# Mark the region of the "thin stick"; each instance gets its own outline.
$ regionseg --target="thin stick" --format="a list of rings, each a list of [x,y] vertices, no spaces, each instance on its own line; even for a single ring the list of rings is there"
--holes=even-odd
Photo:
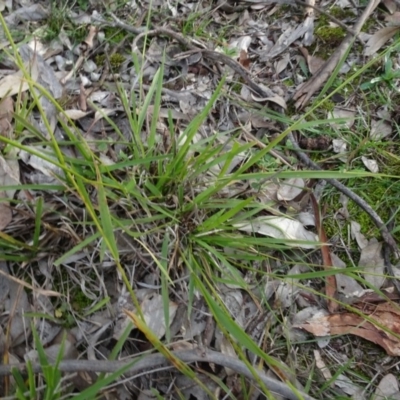
[[[400,295],[400,284],[394,272],[390,259],[390,249],[389,245],[385,242],[383,250],[384,262],[387,272],[397,291]],[[387,226],[387,227],[390,232],[393,231],[394,227],[395,217],[395,211],[392,207],[390,211],[389,222]]]
[[[341,183],[335,179],[326,179],[324,180],[333,186],[352,200],[361,208],[368,214],[374,223],[379,229],[385,242],[387,243],[395,254],[400,255],[400,252],[396,243],[393,237],[389,231],[387,227],[380,217],[364,200],[351,190]],[[297,155],[302,162],[307,166],[315,170],[322,170],[319,166],[310,159],[301,149],[291,131],[288,136],[288,139],[294,147]]]
[[[236,373],[241,374],[252,380],[261,380],[270,391],[280,395],[291,400],[297,400],[301,398],[305,400],[316,400],[307,394],[300,391],[294,391],[286,384],[275,379],[268,377],[264,372],[254,369],[256,376],[249,370],[245,363],[235,358],[214,351],[194,349],[193,350],[172,352],[173,354],[185,363],[201,362],[214,363],[234,370]],[[133,359],[127,361],[73,360],[66,360],[61,362],[58,367],[61,372],[71,372],[88,371],[108,373],[115,372],[133,362]],[[160,366],[169,365],[171,364],[162,354],[154,354],[144,357],[138,357],[138,361],[128,370],[129,374],[135,374],[146,369],[153,369]],[[17,369],[21,372],[26,371],[26,364],[16,364],[14,365],[0,365],[0,376],[5,376],[10,375],[13,368]],[[40,364],[34,363],[32,367],[34,373],[40,373],[42,370]]]

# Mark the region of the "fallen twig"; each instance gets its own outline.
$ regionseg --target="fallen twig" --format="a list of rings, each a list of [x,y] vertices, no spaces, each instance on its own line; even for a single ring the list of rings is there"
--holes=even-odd
[[[280,395],[291,400],[296,400],[300,399],[307,400],[315,400],[314,398],[300,391],[294,391],[286,384],[267,376],[261,371],[254,369],[257,375],[256,378],[248,368],[245,363],[235,358],[214,351],[195,349],[193,350],[173,352],[173,354],[185,363],[202,362],[214,363],[231,369],[238,373],[243,375],[250,379],[256,380],[259,379],[270,391]],[[119,361],[66,360],[61,362],[58,367],[61,372],[73,372],[88,371],[108,373],[115,372],[124,367],[132,363],[134,359],[126,361]],[[138,361],[126,371],[131,375],[141,373],[146,369],[152,369],[170,364],[168,360],[161,354],[154,354],[143,357],[137,357]],[[16,364],[14,365],[0,365],[0,376],[10,375],[14,368],[22,372],[26,371],[26,364]],[[35,363],[31,365],[34,373],[40,373],[42,370],[40,364]]]
[[[385,242],[383,249],[384,264],[386,268],[387,272],[391,279],[398,293],[400,294],[400,284],[394,272],[390,259],[390,246],[386,243]],[[394,224],[395,220],[394,219],[395,213],[393,209],[390,210],[389,222],[387,225],[387,229],[391,232],[394,228]]]
[[[359,196],[350,189],[335,179],[325,179],[327,183],[333,186],[353,201],[368,214],[371,219],[380,231],[384,240],[390,247],[394,253],[398,256],[400,255],[400,252],[395,240],[389,231],[387,227],[378,214]],[[288,136],[288,139],[294,147],[297,155],[302,162],[308,167],[317,170],[322,170],[319,166],[310,159],[302,150],[294,137],[291,131]]]

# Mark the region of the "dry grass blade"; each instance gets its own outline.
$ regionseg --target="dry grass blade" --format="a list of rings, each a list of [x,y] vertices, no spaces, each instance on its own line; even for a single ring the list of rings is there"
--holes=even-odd
[[[0,269],[0,274],[14,282],[41,295],[53,297],[58,297],[62,296],[61,294],[55,291],[37,288],[24,281],[13,276]]]

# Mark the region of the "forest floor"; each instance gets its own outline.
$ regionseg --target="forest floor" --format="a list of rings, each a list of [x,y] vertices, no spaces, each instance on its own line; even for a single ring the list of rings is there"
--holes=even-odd
[[[399,399],[400,311],[399,305],[400,171],[399,113],[400,109],[400,5],[393,0],[303,2],[298,0],[186,1],[169,0],[100,2],[87,0],[38,2],[1,0],[0,24],[0,356],[0,396],[9,399],[259,399]]]

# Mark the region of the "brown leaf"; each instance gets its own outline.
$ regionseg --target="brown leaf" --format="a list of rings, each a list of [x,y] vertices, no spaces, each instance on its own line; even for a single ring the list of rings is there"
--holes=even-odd
[[[239,62],[244,68],[248,69],[250,65],[250,59],[248,57],[248,53],[244,50],[242,49],[241,51],[240,49]]]
[[[328,242],[326,234],[323,228],[318,205],[315,195],[311,194],[311,199],[315,216],[317,230],[320,242],[322,243],[321,248],[324,269],[328,270],[333,268],[333,265],[329,249],[327,242]],[[326,285],[325,292],[328,299],[328,310],[332,313],[338,310],[339,304],[335,300],[337,289],[336,279],[334,275],[326,276]]]
[[[333,314],[312,319],[311,318],[308,322],[295,327],[301,328],[317,336],[338,335],[350,334],[358,336],[374,343],[384,348],[387,353],[392,356],[400,356],[400,342],[397,336],[400,334],[400,310],[391,303],[384,303],[382,304],[366,306],[362,309],[363,313],[371,315],[370,321],[367,321],[364,317],[351,313]]]
[[[389,26],[381,29],[371,36],[371,37],[366,44],[364,51],[364,56],[370,56],[377,52],[388,40],[392,38],[399,29],[399,26]]]

